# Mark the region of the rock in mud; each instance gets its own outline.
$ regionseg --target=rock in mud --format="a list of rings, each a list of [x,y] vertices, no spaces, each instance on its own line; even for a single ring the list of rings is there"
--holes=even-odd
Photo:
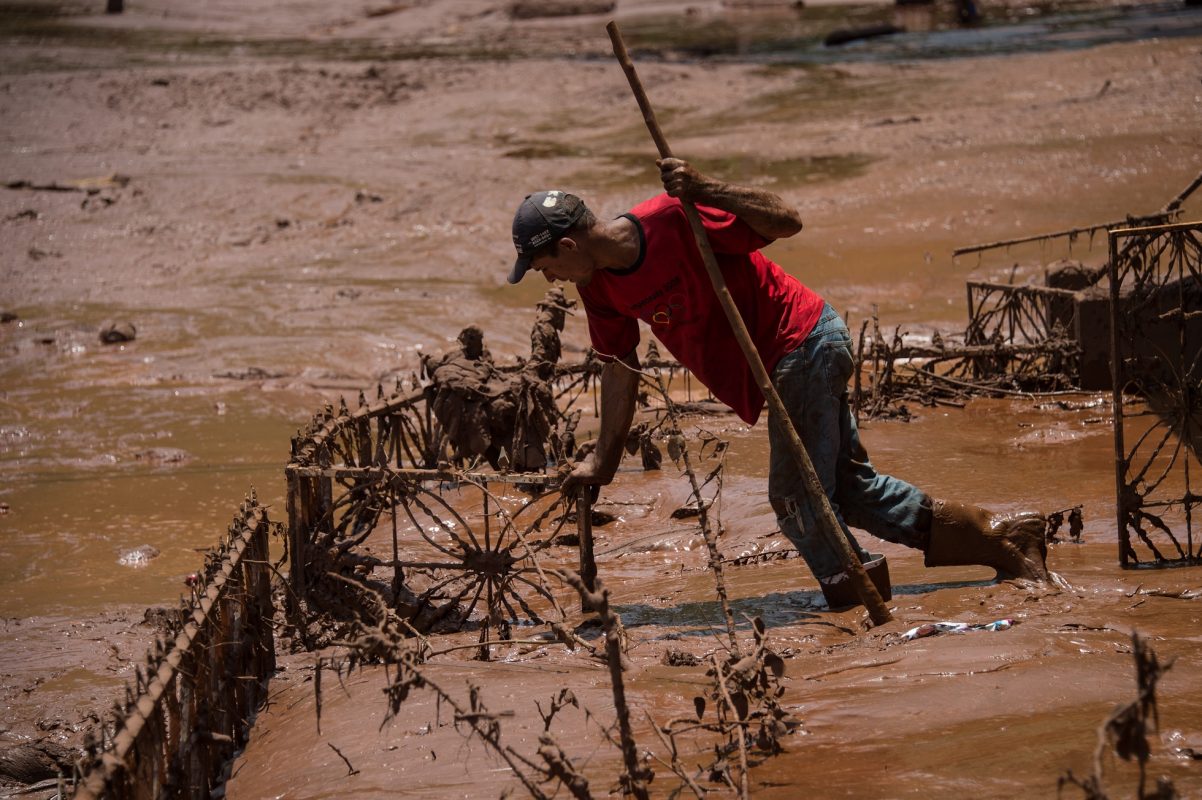
[[[55,778],[60,774],[70,775],[77,756],[75,751],[60,744],[50,741],[39,741],[0,748],[0,777],[24,784],[32,784]]]
[[[701,658],[691,653],[681,650],[670,648],[664,652],[662,659],[662,663],[667,666],[676,667],[690,667],[700,665],[702,662]]]
[[[174,632],[178,629],[183,621],[181,611],[176,607],[150,607],[145,610],[142,624],[151,628],[157,632],[166,634]]]
[[[132,323],[125,321],[122,322],[110,323],[102,327],[99,336],[101,342],[105,344],[111,344],[129,342],[135,340],[137,335],[136,328]]]
[[[192,456],[186,451],[178,448],[160,447],[153,447],[134,453],[134,460],[144,463],[157,466],[171,465],[175,466],[184,464],[192,460]]]
[[[148,566],[149,562],[160,555],[160,551],[156,548],[147,544],[123,552],[118,560],[118,564],[123,566],[138,567]]]

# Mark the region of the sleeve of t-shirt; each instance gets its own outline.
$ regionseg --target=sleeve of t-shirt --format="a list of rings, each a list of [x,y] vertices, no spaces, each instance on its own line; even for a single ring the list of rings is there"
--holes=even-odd
[[[640,341],[640,337],[637,320],[622,315],[611,308],[587,296],[582,291],[581,296],[587,316],[592,346],[603,361],[611,361],[624,357],[635,349]]]
[[[698,205],[697,210],[704,227],[707,232],[711,247],[715,253],[738,255],[746,254],[759,250],[773,241],[764,237],[757,233],[745,222],[731,213],[715,208]]]

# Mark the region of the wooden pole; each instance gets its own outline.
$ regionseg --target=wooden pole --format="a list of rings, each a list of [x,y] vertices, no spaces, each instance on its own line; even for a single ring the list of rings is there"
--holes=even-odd
[[[594,541],[591,518],[593,486],[581,486],[578,493],[577,504],[577,520],[580,575],[585,588],[591,593],[596,591],[597,568],[594,555]],[[585,613],[597,610],[591,606],[587,595],[581,593],[581,610]]]
[[[832,544],[873,622],[878,625],[890,621],[892,617],[845,536],[788,413],[761,360],[745,324],[727,287],[698,214],[692,203],[682,200],[682,204],[715,291],[757,383],[765,397],[771,414],[785,432],[788,445],[802,477],[802,486],[812,507],[816,508],[820,533]],[[672,158],[671,150],[658,125],[652,108],[627,52],[616,22],[611,21],[607,27],[615,55],[623,69],[644,117],[645,122],[662,158]]]

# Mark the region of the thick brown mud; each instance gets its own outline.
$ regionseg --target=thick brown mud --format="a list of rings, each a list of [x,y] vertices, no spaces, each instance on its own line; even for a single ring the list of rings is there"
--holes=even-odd
[[[70,190],[0,189],[0,311],[16,318],[0,324],[0,655],[5,742],[44,737],[77,744],[93,710],[106,708],[153,631],[141,623],[143,606],[173,603],[251,484],[282,520],[287,439],[323,403],[414,372],[422,354],[446,351],[465,324],[480,323],[497,360],[528,352],[532,309],[544,285],[505,286],[512,207],[525,191],[556,186],[580,192],[600,213],[618,213],[657,190],[651,147],[619,70],[610,63],[602,18],[511,21],[500,2],[425,2],[379,14],[327,4],[258,2],[216,7],[162,0],[107,18],[89,4],[0,6],[0,179]],[[1030,275],[1068,252],[1037,246],[952,261],[952,247],[1154,212],[1202,169],[1198,112],[1199,38],[1185,37],[952,60],[864,59],[787,64],[701,58],[723,24],[757,37],[796,27],[716,3],[696,3],[677,42],[647,45],[684,6],[662,2],[616,10],[636,48],[640,71],[675,151],[731,179],[770,186],[801,209],[807,230],[769,253],[858,322],[873,312],[916,333],[964,324],[964,279]],[[1162,733],[1155,766],[1197,793],[1196,769],[1169,745],[1198,749],[1197,601],[1134,594],[1136,588],[1197,589],[1197,571],[1118,571],[1108,406],[1066,411],[1020,400],[972,402],[964,411],[916,409],[914,422],[865,424],[865,440],[878,465],[931,491],[1001,509],[1085,507],[1087,544],[1054,546],[1050,564],[1075,590],[1035,596],[974,570],[925,571],[917,555],[888,545],[899,621],[1020,619],[1013,630],[894,643],[895,628],[859,634],[859,614],[823,612],[816,585],[797,560],[730,568],[737,611],[763,615],[778,650],[789,648],[787,700],[807,730],[756,774],[758,795],[935,796],[1049,794],[1063,768],[1086,773],[1097,723],[1134,689],[1126,632],[1137,627],[1177,663],[1162,683]],[[318,738],[304,656],[282,673],[229,791],[240,796],[496,795],[506,773],[480,749],[433,719],[418,699],[382,731],[378,674],[349,680],[349,697],[330,690]],[[700,673],[658,663],[668,646],[708,653],[719,617],[696,528],[669,515],[688,495],[673,469],[648,477],[632,462],[601,502],[619,520],[597,530],[601,569],[634,641],[633,694],[656,719],[689,712]],[[568,682],[599,716],[608,708],[606,674],[590,661],[538,647],[503,664],[445,666],[448,687],[478,675],[493,706],[513,709],[515,740],[538,722],[530,702]],[[727,558],[783,547],[764,493],[766,436],[726,415],[703,423],[732,441],[721,509]],[[572,755],[583,754],[603,791],[618,759],[577,716]],[[563,330],[565,361],[578,357],[588,340],[580,313]],[[840,16],[825,6],[800,22],[800,35],[821,36]],[[137,326],[136,340],[104,345],[100,330],[121,321]],[[1080,239],[1070,255],[1100,264],[1105,246]],[[326,742],[337,745],[360,772],[352,777]],[[880,7],[856,7],[856,20],[875,21]],[[118,562],[145,545],[159,555]]]

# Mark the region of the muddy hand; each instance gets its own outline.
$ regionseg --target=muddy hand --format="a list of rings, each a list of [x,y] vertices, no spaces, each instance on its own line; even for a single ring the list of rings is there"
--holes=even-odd
[[[598,468],[594,456],[591,452],[567,474],[561,485],[561,492],[565,495],[571,496],[576,494],[582,486],[593,487],[593,499],[595,500],[600,486],[609,484],[612,480],[612,474],[604,474]]]
[[[665,190],[669,196],[694,201],[699,197],[707,180],[689,162],[675,158],[663,158],[656,161],[661,173],[661,177]]]

